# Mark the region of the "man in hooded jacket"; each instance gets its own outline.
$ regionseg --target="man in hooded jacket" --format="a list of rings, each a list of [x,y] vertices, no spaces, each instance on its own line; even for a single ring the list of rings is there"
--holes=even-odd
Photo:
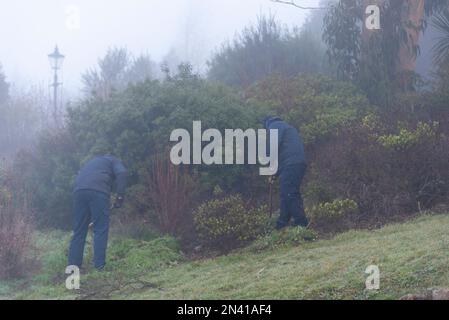
[[[292,218],[295,226],[301,226],[305,227],[309,224],[305,215],[302,197],[300,193],[300,187],[307,168],[303,142],[298,130],[287,123],[278,117],[268,117],[263,120],[264,126],[268,134],[268,142],[270,141],[269,136],[271,130],[278,130],[278,159],[279,163],[276,175],[280,177],[280,215],[276,225],[277,229],[281,229],[287,226]],[[268,152],[270,152],[270,148],[268,143]]]
[[[104,155],[102,156],[97,156],[87,162],[81,169],[78,174],[76,179],[73,197],[74,201],[73,208],[73,235],[70,246],[69,253],[69,265],[73,266],[81,267],[83,260],[83,256],[86,238],[88,231],[89,225],[92,221],[93,226],[94,240],[94,265],[98,270],[102,270],[106,263],[106,251],[108,239],[110,202],[110,195],[114,187],[117,194],[117,198],[113,208],[119,208],[123,205],[127,176],[127,171],[122,162],[112,155]]]

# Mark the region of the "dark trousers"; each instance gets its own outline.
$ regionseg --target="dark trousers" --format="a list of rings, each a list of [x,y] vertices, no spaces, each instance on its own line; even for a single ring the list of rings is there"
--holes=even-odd
[[[109,196],[101,192],[90,190],[79,190],[74,193],[73,214],[73,235],[70,246],[69,253],[68,264],[81,267],[83,260],[84,249],[89,226],[91,222],[93,223],[94,243],[93,242],[94,252],[94,264],[96,268],[101,268],[105,266],[107,242],[108,242],[110,201]]]
[[[282,168],[280,175],[280,216],[277,223],[277,228],[281,228],[286,227],[289,223],[291,218],[293,217],[294,225],[307,226],[308,222],[304,211],[303,200],[300,191],[300,186],[306,171],[306,165],[299,164],[297,165],[293,165]]]

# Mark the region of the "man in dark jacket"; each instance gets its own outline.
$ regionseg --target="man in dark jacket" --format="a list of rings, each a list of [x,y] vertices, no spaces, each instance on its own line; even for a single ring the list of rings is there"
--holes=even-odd
[[[86,238],[88,232],[89,224],[93,222],[94,242],[94,265],[99,271],[104,268],[106,261],[106,251],[108,239],[110,202],[110,195],[115,184],[117,199],[114,204],[114,208],[120,208],[123,203],[126,186],[127,171],[122,162],[114,156],[108,155],[94,157],[84,165],[79,172],[76,179],[74,193],[74,203],[73,208],[74,222],[73,229],[74,231],[70,246],[69,255],[69,265],[73,265],[81,267],[83,260],[83,256]]]
[[[302,226],[306,227],[308,223],[304,210],[302,197],[300,193],[300,186],[307,167],[303,144],[299,131],[278,117],[268,117],[263,120],[265,129],[268,130],[268,142],[270,130],[278,130],[278,158],[279,164],[276,176],[280,176],[280,216],[277,222],[277,229],[281,229],[287,226],[293,216],[294,226]]]

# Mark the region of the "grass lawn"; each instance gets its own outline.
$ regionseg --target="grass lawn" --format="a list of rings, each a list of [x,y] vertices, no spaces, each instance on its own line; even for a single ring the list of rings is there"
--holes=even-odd
[[[449,287],[449,215],[425,215],[407,223],[390,225],[376,231],[352,231],[338,235],[332,239],[278,247],[259,251],[249,248],[224,256],[213,259],[194,261],[187,261],[170,256],[171,262],[166,264],[148,264],[139,269],[138,278],[153,285],[147,286],[124,285],[116,290],[111,290],[107,297],[103,296],[101,286],[97,293],[93,293],[90,298],[135,299],[396,299],[408,293],[421,293],[430,287]],[[66,290],[64,286],[64,278],[50,283],[43,267],[43,274],[37,276],[26,285],[14,283],[0,283],[0,297],[32,299],[69,299],[80,297],[76,292]],[[81,279],[81,287],[99,284],[103,281],[117,281],[113,276],[120,272],[122,280],[127,278],[127,272],[134,265],[119,264],[109,272],[99,275],[92,273]],[[367,291],[364,286],[368,275],[364,272],[369,265],[377,265],[380,269],[380,291]],[[139,257],[150,250],[151,245],[135,252],[133,263],[143,265]],[[145,259],[150,259],[155,255],[151,253]]]

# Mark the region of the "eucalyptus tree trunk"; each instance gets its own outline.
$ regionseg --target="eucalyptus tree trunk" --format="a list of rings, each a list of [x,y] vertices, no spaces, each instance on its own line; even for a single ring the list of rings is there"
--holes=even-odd
[[[388,0],[391,1],[401,1],[400,8],[400,25],[404,28],[406,35],[406,39],[401,39],[401,43],[398,55],[398,60],[396,69],[398,76],[399,86],[405,89],[410,82],[410,78],[416,67],[417,49],[424,22],[425,16],[424,4],[425,0]],[[370,30],[366,28],[363,28],[362,37],[362,47],[368,48],[371,37],[375,32],[383,32],[381,24],[381,30]],[[364,8],[370,5],[377,5],[382,8],[387,0],[363,0]],[[363,53],[362,55],[362,62],[363,60]]]

